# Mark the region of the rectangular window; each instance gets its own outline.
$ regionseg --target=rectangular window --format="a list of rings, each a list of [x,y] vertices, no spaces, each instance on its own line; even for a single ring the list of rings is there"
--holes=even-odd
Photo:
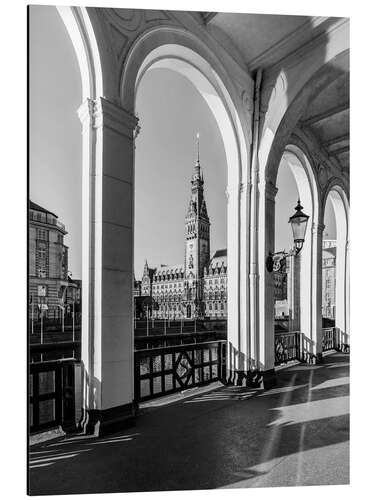
[[[48,276],[48,244],[44,241],[37,241],[36,258],[36,260],[37,276],[41,278],[47,278]]]
[[[39,229],[38,227],[37,232],[37,239],[40,240],[44,241],[48,241],[48,231],[44,229]]]

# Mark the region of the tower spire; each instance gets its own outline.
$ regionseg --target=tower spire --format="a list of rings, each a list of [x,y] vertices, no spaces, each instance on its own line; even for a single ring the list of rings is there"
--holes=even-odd
[[[200,136],[198,131],[196,135],[197,143],[197,164],[201,163],[200,162],[199,151],[199,138]]]

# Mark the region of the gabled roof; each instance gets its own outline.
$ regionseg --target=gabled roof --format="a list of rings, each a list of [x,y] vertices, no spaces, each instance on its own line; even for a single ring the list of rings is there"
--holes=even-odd
[[[211,259],[209,263],[207,271],[210,272],[210,270],[214,270],[218,269],[219,271],[223,266],[226,273],[227,263],[227,249],[219,249],[221,250],[217,250]]]
[[[220,249],[216,251],[212,258],[213,259],[221,257],[227,257],[227,250],[226,248],[224,249]]]
[[[184,272],[184,267],[181,263],[180,264],[170,266],[162,265],[155,270],[155,275],[159,276],[160,275],[174,274],[178,273],[180,274]]]

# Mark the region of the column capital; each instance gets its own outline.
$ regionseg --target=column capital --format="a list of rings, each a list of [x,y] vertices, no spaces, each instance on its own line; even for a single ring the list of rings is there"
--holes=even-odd
[[[138,118],[132,113],[109,100],[103,97],[100,97],[96,99],[86,99],[81,105],[78,110],[79,117],[83,125],[87,124],[91,127],[95,129],[102,127],[109,128],[118,133],[130,139],[135,138],[139,131]]]
[[[262,190],[263,188],[265,194],[265,198],[271,201],[275,201],[275,198],[278,191],[278,189],[272,181],[268,180],[267,180],[262,183]]]
[[[325,228],[325,225],[320,223],[317,223],[313,222],[312,227],[312,232],[316,234],[322,235]]]
[[[235,198],[236,200],[241,192],[241,185],[238,186],[226,186],[225,190],[225,194],[227,201],[228,204],[231,198],[232,200],[232,202]]]
[[[250,189],[250,184],[247,182],[243,182],[245,183],[240,183],[239,188],[239,194],[242,195],[244,193],[248,193]]]

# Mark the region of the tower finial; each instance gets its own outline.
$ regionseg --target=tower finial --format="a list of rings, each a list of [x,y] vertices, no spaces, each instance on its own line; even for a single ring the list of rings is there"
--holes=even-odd
[[[200,136],[198,131],[196,135],[197,141],[197,161],[198,165],[200,161],[199,154],[199,138]]]

